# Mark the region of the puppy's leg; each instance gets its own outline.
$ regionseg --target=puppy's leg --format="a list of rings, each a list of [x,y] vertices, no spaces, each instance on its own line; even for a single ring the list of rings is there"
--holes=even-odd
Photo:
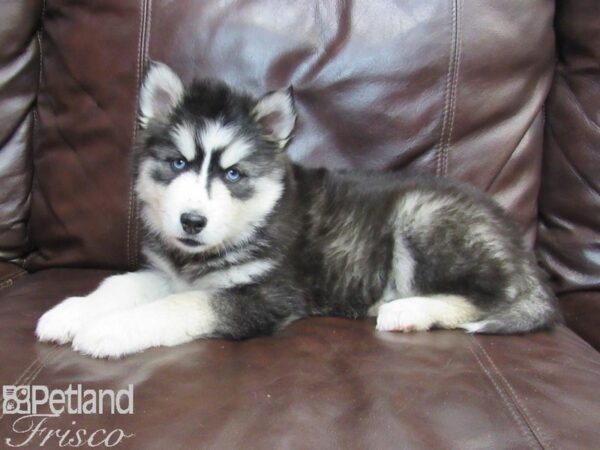
[[[269,334],[296,319],[306,315],[304,304],[301,297],[280,288],[268,289],[263,287],[246,287],[241,293],[237,289],[215,292],[192,291],[173,294],[159,300],[122,311],[118,311],[102,317],[80,330],[73,340],[73,349],[95,357],[118,357],[156,346],[172,346],[188,342],[198,338],[217,337],[232,339],[244,339]]]
[[[52,341],[62,344],[71,341],[75,333],[92,320],[116,310],[128,308],[163,297],[171,291],[168,282],[159,272],[147,271],[141,271],[119,275],[111,276],[104,280],[96,290],[84,297],[69,297],[42,315],[37,324],[36,335],[40,341]]]
[[[466,298],[454,295],[434,295],[425,297],[409,297],[391,301],[381,305],[378,311],[376,328],[381,331],[400,331],[404,332],[428,330],[434,326],[448,329],[459,328],[465,324],[479,319],[481,315],[480,311]]]
[[[215,332],[217,325],[217,315],[211,303],[209,294],[199,291],[191,291],[171,295],[156,301],[103,316],[79,331],[74,337],[72,345],[74,350],[96,357],[111,357],[116,358],[157,346],[172,346],[188,342],[200,337],[208,337]]]

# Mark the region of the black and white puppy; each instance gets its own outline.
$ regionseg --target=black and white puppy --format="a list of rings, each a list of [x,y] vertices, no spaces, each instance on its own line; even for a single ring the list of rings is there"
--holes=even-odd
[[[407,177],[399,174],[340,172],[307,169],[292,164],[284,152],[297,120],[291,88],[272,92],[257,100],[218,81],[196,81],[186,89],[177,75],[164,64],[151,63],[140,94],[140,133],[134,156],[134,178],[145,231],[144,252],[148,268],[134,273],[112,276],[86,297],[70,297],[42,316],[35,331],[41,341],[70,342],[75,350],[97,357],[118,357],[155,346],[171,346],[206,337],[242,339],[271,333],[295,320],[310,315],[327,315],[351,318],[377,317],[377,330],[418,331],[436,327],[486,333],[522,333],[547,327],[559,319],[555,301],[513,221],[487,196],[448,180]]]

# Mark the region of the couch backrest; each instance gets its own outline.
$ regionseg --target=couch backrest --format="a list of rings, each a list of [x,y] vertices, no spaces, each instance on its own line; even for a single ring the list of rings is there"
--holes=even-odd
[[[295,140],[290,149],[293,158],[308,165],[396,170],[404,168],[462,179],[492,194],[524,225],[529,243],[535,240],[543,138],[543,106],[554,70],[553,2],[544,0],[515,1],[409,0],[402,2],[384,0],[351,2],[328,1],[280,2],[275,0],[215,2],[151,0],[97,0],[93,2],[51,1],[46,4],[41,35],[41,83],[37,107],[39,120],[34,134],[32,206],[29,210],[29,237],[36,248],[27,256],[26,267],[33,270],[61,264],[129,269],[139,265],[138,219],[128,174],[128,158],[135,133],[136,93],[147,58],[168,62],[187,82],[194,77],[216,76],[256,94],[293,83],[300,116]],[[3,207],[1,230],[12,217]],[[0,151],[0,161],[6,161],[5,146]]]

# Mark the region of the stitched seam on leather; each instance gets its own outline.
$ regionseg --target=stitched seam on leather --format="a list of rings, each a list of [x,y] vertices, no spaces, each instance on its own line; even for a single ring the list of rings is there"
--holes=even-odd
[[[145,62],[147,60],[149,53],[149,46],[150,38],[152,23],[152,12],[153,2],[152,0],[148,0],[147,5],[147,14],[145,38],[144,53],[143,57]]]
[[[42,46],[43,27],[46,8],[46,0],[43,0],[40,18],[40,24],[36,33],[36,39],[38,42],[39,53],[38,72],[38,82],[36,94],[36,105],[33,109],[34,123],[34,137],[35,135],[35,130],[38,120],[37,109],[37,101],[39,96],[40,88],[42,84],[44,69],[43,44]]]
[[[52,362],[59,358],[57,357],[63,353],[64,353],[65,349],[59,348],[54,351],[50,353],[43,359],[36,369],[32,371],[31,375],[25,380],[23,382],[28,385],[32,383],[37,377],[42,370],[42,369],[46,367],[49,362]]]
[[[142,39],[140,62],[138,77],[138,87],[136,97],[136,104],[137,106],[140,84],[146,66],[146,62],[148,58],[150,30],[151,28],[152,0],[146,0],[145,3],[144,20],[143,18],[144,29]],[[133,268],[136,268],[139,262],[139,212],[138,205],[134,197],[134,212],[134,226],[133,230],[134,234],[134,261]],[[136,137],[137,135],[137,113],[136,115]]]
[[[20,268],[16,268],[16,270],[5,275],[1,277],[0,278],[0,282],[2,282],[10,278],[17,276],[22,273],[27,273],[24,269]]]
[[[20,385],[22,384],[22,380],[29,376],[30,375],[28,375],[30,371],[35,370],[35,366],[40,362],[40,358],[38,357],[33,360],[17,378],[14,382],[13,385]],[[0,402],[1,404],[3,400],[3,396],[1,392],[0,394]],[[3,415],[4,414],[0,415],[0,419],[1,419]]]
[[[17,385],[21,384],[22,378],[23,380],[34,367],[36,365],[40,362],[40,358],[36,357],[15,381],[15,382],[12,384]],[[2,396],[0,393],[0,398],[2,398]]]
[[[550,443],[549,445],[549,440],[535,420],[528,412],[518,395],[511,385],[496,365],[491,357],[482,345],[476,340],[475,341],[481,349],[508,392],[518,410],[537,440],[543,448],[553,449]]]
[[[457,27],[456,28],[457,6],[457,0],[452,0],[452,29],[450,53],[446,78],[446,83],[444,97],[444,105],[442,123],[442,127],[438,144],[437,143],[436,164],[436,176],[444,175],[443,171],[444,147],[446,132],[448,125],[451,91],[453,80],[452,76],[453,70],[453,63],[455,58],[456,46],[455,46]]]
[[[17,378],[14,382],[13,385],[15,386],[22,385],[22,379],[24,379],[32,369],[35,370],[35,365],[39,363],[40,360],[39,357],[33,360],[21,374]],[[1,392],[0,395],[0,403],[3,403],[3,396]],[[4,413],[0,413],[0,422],[4,416]]]
[[[526,440],[531,447],[543,448],[543,447],[527,423],[514,403],[503,388],[498,383],[480,358],[479,356],[472,346],[469,346],[470,351],[472,352],[477,362],[489,380],[490,380],[502,401],[525,437]],[[478,344],[475,338],[472,335],[470,339]]]
[[[36,39],[38,43],[39,52],[38,71],[38,83],[35,96],[35,103],[32,109],[33,111],[33,118],[31,146],[31,180],[29,188],[29,194],[32,195],[34,185],[35,171],[35,166],[33,162],[35,146],[35,141],[39,127],[38,103],[44,72],[43,36],[44,22],[47,4],[45,0],[43,0],[40,15],[40,21],[38,29],[36,33]],[[28,261],[33,254],[31,250],[36,248],[31,241],[29,225],[27,228],[27,232],[26,237],[29,248],[29,252],[24,258],[21,264],[26,268],[28,264]],[[31,204],[30,202],[29,212],[31,216]]]
[[[28,273],[27,271],[23,270],[21,271],[17,271],[13,273],[9,276],[3,278],[0,282],[0,290],[7,288],[8,288],[14,285],[14,281],[20,278]]]
[[[36,358],[15,381],[12,385],[30,385],[37,377],[44,367],[46,367],[47,363],[56,360],[59,355],[64,352],[64,348],[59,347],[51,351],[42,359]],[[0,416],[0,421],[4,418],[4,412]],[[0,402],[2,402],[2,396],[0,396]]]
[[[33,108],[33,121],[34,123],[32,132],[35,137],[35,130],[38,126],[37,103],[42,82],[43,72],[43,50],[42,43],[43,21],[45,15],[46,5],[46,0],[43,0],[42,5],[40,16],[40,24],[36,33],[36,39],[38,43],[39,54],[38,69],[38,83],[36,93],[36,104]]]
[[[456,21],[455,60],[453,79],[453,86],[450,95],[450,107],[449,130],[443,154],[442,169],[444,176],[448,171],[448,167],[449,153],[455,121],[456,104],[459,76],[459,72],[462,55],[462,18],[463,2],[462,0],[458,0],[457,5]]]
[[[145,23],[146,25],[144,35],[145,42],[143,48],[142,63],[142,70],[145,68],[149,53],[150,37],[152,22],[152,12],[153,0],[147,0],[146,5],[147,6]],[[139,210],[137,202],[134,203],[135,224],[134,228],[135,256],[135,265],[139,264],[139,234],[140,230],[139,223]],[[140,72],[140,77],[143,75]]]
[[[148,0],[140,0],[139,6],[140,14],[137,54],[136,71],[135,96],[134,98],[135,102],[131,146],[135,145],[138,131],[137,119],[138,111],[139,91],[143,68],[144,50],[144,38],[146,30]],[[131,179],[129,189],[128,214],[126,236],[126,240],[127,264],[129,269],[134,269],[137,264],[137,213],[136,202],[134,192],[134,180]]]
[[[40,25],[38,29],[37,36],[39,48],[39,56],[40,54],[39,63],[38,86],[38,95],[39,93],[39,89],[41,85],[44,68],[44,61],[43,54],[42,39],[43,27],[46,10],[47,5],[46,0],[43,0],[42,4],[42,8],[40,20]]]
[[[142,33],[143,13],[143,0],[140,0],[139,4],[140,14],[140,19],[138,41],[138,47],[136,65],[136,80],[135,85],[136,93],[135,97],[134,116],[131,147],[135,145],[135,140],[137,129],[137,125],[136,121],[137,117],[137,92],[139,84],[140,46],[140,41]],[[131,270],[131,227],[133,204],[134,197],[133,190],[133,180],[130,180],[129,190],[127,223],[126,236],[126,249],[127,267]]]

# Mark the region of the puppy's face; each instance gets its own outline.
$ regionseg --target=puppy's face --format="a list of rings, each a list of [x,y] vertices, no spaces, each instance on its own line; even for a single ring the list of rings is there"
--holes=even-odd
[[[291,136],[296,118],[291,90],[274,91],[257,100],[233,91],[224,84],[216,81],[199,81],[185,88],[177,75],[165,65],[153,62],[148,71],[140,95],[140,121],[142,128],[135,154],[134,167],[136,179],[136,192],[142,208],[142,216],[150,230],[165,242],[186,252],[194,253],[235,244],[251,238],[255,230],[262,225],[281,197],[284,184],[286,157],[282,150]]]

